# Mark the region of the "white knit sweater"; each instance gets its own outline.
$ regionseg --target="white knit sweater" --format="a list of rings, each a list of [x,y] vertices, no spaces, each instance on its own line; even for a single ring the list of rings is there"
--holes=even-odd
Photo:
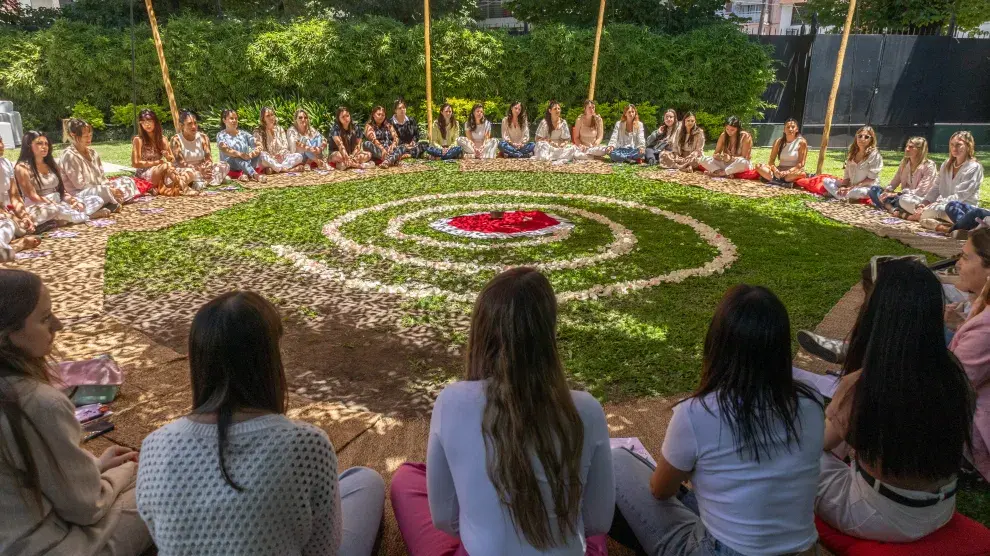
[[[216,425],[196,423],[184,417],[150,434],[142,444],[137,484],[137,505],[141,516],[147,524],[161,556],[180,555],[336,555],[341,541],[342,526],[336,455],[329,439],[321,429],[305,423],[292,421],[282,415],[267,415],[232,425],[229,432],[225,461],[230,476],[244,491],[238,492],[225,482],[220,472],[217,451]]]

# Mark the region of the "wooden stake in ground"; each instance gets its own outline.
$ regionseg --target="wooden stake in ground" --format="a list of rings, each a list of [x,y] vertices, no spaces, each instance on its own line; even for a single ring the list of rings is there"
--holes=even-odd
[[[429,0],[424,0],[424,29],[425,51],[426,89],[427,132],[428,141],[432,130],[432,125],[433,121],[432,112],[432,90],[431,67],[431,41]]]
[[[604,15],[606,0],[601,0],[600,5],[592,63],[592,67],[588,97],[590,100],[594,100],[595,94],[597,69],[601,38],[603,26]]]
[[[830,134],[833,115],[840,82],[846,49],[851,28],[856,5],[856,0],[849,0],[849,6],[838,53],[833,80],[833,82],[828,101],[819,155],[817,165],[816,174],[821,174],[826,154]]]
[[[169,102],[174,126],[178,132],[179,123],[177,106],[174,94],[170,80],[162,43],[158,28],[157,23],[152,4],[152,0],[145,0],[145,3],[149,18],[154,41],[162,73],[165,88]]]

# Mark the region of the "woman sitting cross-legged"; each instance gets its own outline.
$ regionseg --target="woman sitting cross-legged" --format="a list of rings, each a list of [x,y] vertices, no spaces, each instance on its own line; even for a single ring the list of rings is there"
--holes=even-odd
[[[83,431],[76,418],[74,405],[60,389],[51,365],[53,342],[63,323],[52,313],[51,294],[38,276],[21,270],[0,269],[0,447],[0,514],[0,553],[20,556],[51,555],[92,555],[137,556],[151,547],[151,538],[136,509],[134,481],[138,468],[138,453],[118,445],[110,447],[97,459],[81,446]]]
[[[576,149],[574,158],[580,160],[589,159],[602,159],[608,155],[608,146],[602,144],[605,137],[604,124],[601,116],[596,113],[596,105],[591,99],[584,101],[584,109],[582,115],[577,118],[573,127],[571,135]]]
[[[67,192],[58,167],[51,153],[51,146],[47,137],[42,132],[30,131],[23,136],[20,154],[15,169],[15,187],[24,206],[27,215],[37,228],[49,222],[55,224],[79,224],[88,220],[90,215],[98,218],[108,216],[111,211],[100,207],[102,201],[98,197],[88,206]]]
[[[877,185],[870,186],[869,195],[874,205],[904,219],[909,214],[900,208],[900,202],[903,195],[905,200],[912,198],[924,198],[934,185],[938,171],[936,164],[928,158],[928,144],[926,139],[922,137],[913,137],[907,140],[905,148],[905,154],[893,178],[884,189]],[[896,192],[899,185],[902,192]]]
[[[453,110],[450,104],[445,103],[440,107],[439,116],[432,126],[430,137],[430,147],[426,150],[433,160],[451,160],[460,158],[464,155],[462,148],[456,144],[460,134],[460,125],[453,116]]]
[[[637,108],[632,104],[628,104],[624,111],[622,119],[615,124],[607,149],[608,155],[612,162],[623,162],[636,163],[643,162],[645,158],[645,136],[644,127],[639,118]]]
[[[93,134],[93,127],[83,119],[72,118],[67,125],[72,144],[63,152],[58,161],[66,192],[79,199],[96,197],[101,201],[99,208],[106,208],[113,212],[119,211],[119,205],[140,196],[140,191],[132,178],[126,177],[117,178],[111,181],[106,178],[100,156],[91,146]]]
[[[416,120],[407,115],[407,105],[403,98],[398,98],[394,104],[394,114],[391,120],[392,125],[395,130],[398,137],[399,143],[404,149],[404,156],[410,158],[417,159],[424,155],[428,146],[428,142],[420,140],[420,130]]]
[[[556,343],[557,301],[549,281],[533,268],[515,268],[499,274],[483,288],[475,304],[469,336],[466,379],[447,386],[438,396],[432,414],[426,464],[403,463],[392,477],[391,499],[398,526],[411,556],[450,556],[461,553],[476,556],[501,556],[605,554],[605,534],[612,522],[615,498],[608,430],[603,409],[591,395],[568,389]]]
[[[503,120],[501,128],[502,140],[499,144],[499,150],[505,158],[527,158],[532,157],[535,149],[535,143],[530,140],[530,134],[528,118],[523,103],[516,101],[510,104],[508,112]]]
[[[758,164],[756,170],[765,181],[772,182],[776,181],[788,183],[793,183],[800,179],[807,177],[807,173],[804,168],[806,163],[808,148],[807,142],[800,133],[797,120],[792,118],[785,121],[783,135],[775,141],[767,164]]]
[[[844,167],[844,178],[839,182],[828,180],[823,181],[823,185],[831,197],[842,200],[852,201],[868,198],[870,189],[875,186],[880,186],[879,178],[883,168],[883,161],[877,146],[876,132],[869,126],[862,126],[856,133],[854,142],[849,147]]]
[[[302,170],[307,166],[303,164],[305,157],[301,152],[289,152],[289,143],[286,132],[278,123],[274,109],[270,107],[263,107],[260,112],[259,127],[255,129],[253,134],[256,145],[260,146],[262,150],[260,157],[261,165],[270,172],[281,173],[296,169]]]
[[[670,146],[672,150],[662,152],[660,156],[660,164],[667,168],[673,168],[690,172],[697,166],[703,156],[705,137],[703,130],[697,126],[696,118],[693,112],[686,112]]]
[[[386,117],[385,110],[383,106],[377,106],[372,109],[371,115],[365,126],[363,148],[372,154],[372,159],[383,170],[399,163],[404,152],[403,148],[400,144],[395,130]]]
[[[28,249],[32,249],[40,244],[40,238],[34,235],[35,231],[34,224],[27,212],[19,196],[14,177],[14,166],[10,161],[3,157],[5,147],[2,138],[0,138],[0,262],[10,262],[14,260],[16,253]]]
[[[979,202],[980,189],[984,173],[982,165],[975,157],[975,141],[969,131],[958,131],[951,136],[949,144],[950,158],[943,163],[939,171],[935,184],[925,197],[903,196],[901,200],[901,207],[911,213],[907,220],[919,221],[927,228],[943,232],[948,232],[953,221],[948,209],[948,203],[955,202],[952,213],[957,219],[965,215],[966,209],[976,207]]]
[[[843,368],[845,374],[827,410],[826,436],[815,513],[834,528],[856,537],[889,542],[909,542],[925,536],[946,524],[955,512],[956,477],[965,449],[969,445],[973,414],[973,394],[965,373],[946,347],[943,314],[943,288],[933,272],[916,260],[893,260],[879,265],[875,285],[853,330]],[[855,453],[849,466],[828,451],[840,447],[844,440]]]
[[[465,135],[457,138],[457,144],[463,149],[465,158],[484,159],[494,159],[497,153],[498,140],[491,137],[491,123],[485,116],[483,104],[478,103],[473,106],[464,130]]]
[[[671,150],[671,142],[675,134],[678,127],[677,112],[672,108],[665,111],[657,129],[648,136],[645,141],[645,160],[647,164],[658,164],[661,153]]]
[[[715,312],[704,343],[701,385],[695,393],[675,406],[655,467],[624,447],[613,450],[618,510],[612,536],[651,555],[815,554],[817,535],[814,519],[814,503],[824,431],[823,400],[813,389],[793,379],[789,317],[781,301],[766,288],[738,284],[726,293]],[[630,530],[635,539],[624,537]],[[683,486],[690,479],[691,489]]]
[[[703,157],[700,162],[700,166],[705,170],[706,175],[714,177],[731,177],[738,173],[751,170],[752,135],[741,128],[741,123],[738,117],[732,116],[727,119],[723,132],[719,137],[712,157]]]
[[[326,432],[310,424],[285,417],[288,389],[279,346],[283,330],[278,310],[258,294],[233,290],[205,304],[194,317],[189,336],[189,361],[193,403],[193,412],[149,434],[143,441],[137,483],[137,506],[161,554],[267,554],[293,556],[314,554],[367,556],[372,553],[383,515],[385,489],[383,479],[373,470],[357,467],[338,473],[338,459]]]
[[[983,228],[972,232],[956,265],[959,279],[955,285],[961,291],[972,297],[972,303],[967,316],[957,325],[948,321],[956,317],[956,307],[947,307],[946,324],[955,330],[949,345],[950,349],[962,365],[964,370],[977,394],[976,408],[973,421],[972,450],[967,456],[974,466],[984,478],[990,480],[990,306],[990,229]]]
[[[239,121],[237,112],[232,109],[225,109],[220,116],[225,128],[218,133],[216,141],[221,161],[227,163],[230,167],[232,172],[240,172],[239,180],[244,181],[251,180],[263,183],[267,182],[267,178],[257,172],[260,167],[262,147],[257,144],[252,134],[238,128]]]
[[[327,143],[320,132],[311,125],[308,113],[303,109],[297,109],[294,114],[294,121],[292,126],[287,130],[286,137],[289,152],[304,155],[305,163],[320,169],[325,169],[324,153]]]
[[[348,107],[341,106],[336,110],[335,124],[330,132],[331,140],[330,154],[329,161],[339,169],[362,168],[366,169],[373,168],[374,164],[371,160],[371,154],[363,150],[361,133],[353,123]]]
[[[225,162],[213,163],[209,137],[204,133],[199,131],[197,115],[187,109],[179,114],[180,132],[173,136],[171,148],[176,158],[176,166],[181,169],[185,169],[193,173],[193,188],[201,190],[208,184],[214,186],[222,184],[230,171],[230,165]]]
[[[184,194],[193,180],[192,173],[179,171],[174,165],[174,156],[164,136],[161,124],[155,112],[149,109],[144,109],[138,115],[138,134],[132,140],[132,153],[131,164],[136,170],[136,177],[152,183],[160,196],[178,196]]]
[[[561,105],[556,101],[551,99],[543,118],[540,122],[535,133],[536,143],[534,159],[545,161],[564,162],[574,160],[577,151],[575,146],[570,142],[571,138],[567,123],[561,116]]]

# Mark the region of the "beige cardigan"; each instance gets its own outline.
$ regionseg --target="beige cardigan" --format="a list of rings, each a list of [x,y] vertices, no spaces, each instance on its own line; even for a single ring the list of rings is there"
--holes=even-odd
[[[121,518],[117,500],[126,493],[134,505],[134,488],[137,464],[130,462],[100,474],[98,459],[79,446],[83,431],[75,418],[74,407],[68,398],[55,388],[27,378],[8,378],[18,395],[25,415],[39,428],[36,432],[30,425],[23,427],[37,468],[42,489],[42,505],[40,513],[32,493],[22,490],[17,476],[5,459],[0,458],[0,531],[0,555],[27,556],[45,554],[68,555],[89,555],[98,553],[107,543]],[[9,447],[16,467],[24,470],[23,458],[14,445],[7,417],[0,415],[0,432],[5,447]],[[61,474],[49,463],[48,451],[58,463]]]

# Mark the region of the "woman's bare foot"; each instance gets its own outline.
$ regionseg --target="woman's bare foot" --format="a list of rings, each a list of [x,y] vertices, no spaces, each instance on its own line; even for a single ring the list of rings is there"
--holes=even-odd
[[[41,239],[37,236],[29,235],[16,239],[11,242],[11,247],[17,252],[37,248],[41,243]]]

